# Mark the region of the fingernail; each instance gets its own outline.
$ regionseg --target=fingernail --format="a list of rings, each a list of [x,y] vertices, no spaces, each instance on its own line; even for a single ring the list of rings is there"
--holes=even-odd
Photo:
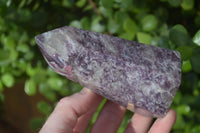
[[[80,92],[82,94],[88,94],[86,93],[90,92],[90,90],[84,87]]]

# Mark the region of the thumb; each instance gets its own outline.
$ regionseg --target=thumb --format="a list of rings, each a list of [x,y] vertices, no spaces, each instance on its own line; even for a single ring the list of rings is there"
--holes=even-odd
[[[102,99],[102,97],[94,93],[88,89],[87,88],[83,88],[82,91],[71,96],[67,97],[64,98],[59,101],[53,112],[49,117],[40,131],[40,133],[65,133],[63,132],[72,133],[73,131],[73,129],[76,124],[79,117],[89,111],[92,105],[99,104]]]

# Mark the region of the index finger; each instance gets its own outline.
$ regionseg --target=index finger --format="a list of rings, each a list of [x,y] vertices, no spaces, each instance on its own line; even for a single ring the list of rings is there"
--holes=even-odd
[[[176,112],[172,109],[170,109],[164,118],[157,119],[152,126],[149,132],[150,133],[160,133],[160,132],[164,133],[168,133],[170,132],[172,128],[175,123],[176,119]]]

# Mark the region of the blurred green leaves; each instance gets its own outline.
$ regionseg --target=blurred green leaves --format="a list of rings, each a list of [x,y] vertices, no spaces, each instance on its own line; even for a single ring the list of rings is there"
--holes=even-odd
[[[36,92],[37,88],[36,87],[36,82],[35,84],[34,80],[27,80],[25,83],[25,88],[24,86],[25,92],[26,94],[30,96],[34,95]]]
[[[181,25],[177,25],[175,26],[170,30],[169,34],[169,38],[172,43],[177,46],[190,45],[190,39],[187,33],[187,30]]]
[[[138,32],[137,34],[137,38],[140,43],[149,44],[151,43],[152,38],[150,34],[142,32]]]
[[[137,24],[134,22],[135,21],[129,18],[128,18],[124,21],[123,26],[124,30],[129,34],[131,34],[135,35],[136,34],[138,30],[138,28]]]
[[[4,50],[0,49],[0,65],[3,66],[9,64],[10,60],[9,61],[9,56],[10,54],[8,50]]]
[[[192,57],[193,52],[193,48],[189,46],[179,46],[176,50],[180,52],[182,60],[185,60],[190,59],[191,55]]]
[[[143,30],[149,32],[155,30],[157,28],[158,22],[157,18],[153,15],[151,14],[144,16],[141,21],[142,27]]]
[[[56,77],[51,77],[53,78],[49,78],[47,81],[47,84],[53,89],[57,90],[57,91],[61,89],[62,89],[63,84],[62,80],[59,80],[61,79],[57,77],[56,79]]]
[[[183,61],[182,66],[182,72],[185,73],[190,72],[192,70],[192,66],[190,60],[185,60],[187,61]]]
[[[13,77],[14,76],[9,73],[6,73],[1,76],[1,80],[4,85],[9,88],[13,86],[15,81],[15,78]]]
[[[178,106],[177,111],[180,113],[178,114],[188,115],[189,114],[191,109],[190,108],[188,105],[182,105]]]
[[[200,29],[195,35],[193,38],[193,42],[197,44],[199,47],[200,45]]]
[[[46,118],[36,117],[37,118],[33,118],[30,122],[30,125],[31,129],[36,130],[42,129],[41,128],[44,123]]]
[[[37,108],[39,111],[40,112],[43,114],[45,114],[47,116],[51,113],[52,109],[52,108],[49,104],[44,101],[40,101],[37,105]]]
[[[182,0],[181,7],[185,10],[189,10],[193,9],[194,5],[194,0]]]
[[[113,4],[113,1],[115,0],[100,0],[101,5],[105,8],[112,8]]]

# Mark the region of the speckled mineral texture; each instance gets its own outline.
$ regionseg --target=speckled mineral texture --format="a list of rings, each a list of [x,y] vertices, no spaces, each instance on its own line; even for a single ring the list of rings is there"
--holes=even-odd
[[[109,99],[126,107],[131,104],[131,109],[143,115],[147,114],[152,116],[163,117],[170,107],[181,81],[181,63],[180,54],[176,51],[161,48],[126,40],[111,36],[66,26],[66,27],[59,28],[36,36],[36,41],[40,48],[44,57],[53,70],[69,79],[78,83]]]

